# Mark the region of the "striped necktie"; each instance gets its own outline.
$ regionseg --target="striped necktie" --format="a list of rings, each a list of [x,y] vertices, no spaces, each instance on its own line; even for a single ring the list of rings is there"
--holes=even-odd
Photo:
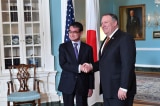
[[[107,45],[110,39],[110,37],[106,37],[108,38],[106,39],[104,47]]]
[[[78,59],[78,48],[77,50],[78,43],[74,43],[74,50],[77,61]]]
[[[103,51],[103,50],[108,43],[110,39],[110,37],[107,37],[101,49],[101,54]]]

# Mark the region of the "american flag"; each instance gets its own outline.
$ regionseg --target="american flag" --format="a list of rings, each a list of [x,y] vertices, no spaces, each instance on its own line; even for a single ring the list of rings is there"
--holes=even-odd
[[[74,10],[72,2],[72,0],[68,0],[67,3],[67,7],[66,20],[65,33],[64,42],[70,41],[69,36],[69,28],[70,24],[74,22],[75,21],[74,14]]]

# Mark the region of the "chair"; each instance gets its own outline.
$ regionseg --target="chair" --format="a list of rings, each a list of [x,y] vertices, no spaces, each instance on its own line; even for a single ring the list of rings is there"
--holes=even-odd
[[[36,100],[38,100],[38,106],[42,105],[41,104],[40,97],[39,80],[36,79],[36,65],[31,64],[27,65],[25,64],[21,64],[19,65],[15,65],[9,66],[10,77],[10,81],[7,82],[8,87],[7,96],[7,105],[10,106],[10,102],[13,102],[13,106],[19,105],[22,104],[32,104],[32,106],[35,106],[36,104]],[[33,86],[31,85],[32,83],[33,85]],[[16,90],[17,87],[18,89]],[[18,87],[17,86],[18,84]]]

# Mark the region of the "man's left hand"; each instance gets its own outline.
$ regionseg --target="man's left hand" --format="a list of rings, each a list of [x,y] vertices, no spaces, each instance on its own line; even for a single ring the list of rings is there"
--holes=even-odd
[[[118,93],[118,97],[120,100],[124,100],[127,99],[127,92],[124,91],[119,88]]]

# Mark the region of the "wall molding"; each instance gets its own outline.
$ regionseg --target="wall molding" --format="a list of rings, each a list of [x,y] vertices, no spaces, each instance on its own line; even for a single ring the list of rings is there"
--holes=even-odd
[[[137,51],[160,51],[160,48],[136,48]]]
[[[135,64],[136,67],[140,67],[149,68],[160,68],[160,65],[154,65],[142,64]]]

